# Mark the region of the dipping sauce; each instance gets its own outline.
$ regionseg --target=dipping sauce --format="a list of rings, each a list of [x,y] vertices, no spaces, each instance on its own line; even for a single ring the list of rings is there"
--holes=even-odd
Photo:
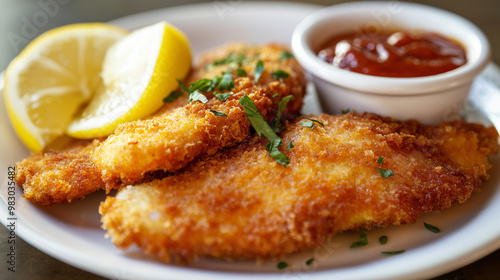
[[[439,34],[428,32],[415,32],[402,31],[398,32],[367,32],[353,33],[337,36],[329,40],[321,48],[318,55],[321,59],[339,68],[368,75],[388,77],[417,77],[428,76],[443,73],[454,69],[466,63],[467,59],[464,48],[459,44]]]

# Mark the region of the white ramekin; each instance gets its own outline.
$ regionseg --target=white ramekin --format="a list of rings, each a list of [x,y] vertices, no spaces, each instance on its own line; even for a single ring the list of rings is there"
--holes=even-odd
[[[308,73],[316,88],[323,110],[331,114],[341,113],[342,110],[355,110],[359,112],[371,112],[403,120],[416,119],[424,123],[435,124],[458,116],[467,97],[474,79],[487,65],[490,59],[490,49],[487,39],[479,29],[467,20],[455,14],[436,8],[418,4],[391,1],[389,2],[355,2],[330,6],[313,13],[298,24],[292,36],[292,46],[295,56]],[[333,36],[365,28],[374,31],[386,29],[417,30],[437,32],[449,38],[459,41],[466,49],[467,63],[456,69],[441,74],[423,77],[407,78],[393,78],[365,75],[340,69],[321,60],[316,54],[320,45]]]

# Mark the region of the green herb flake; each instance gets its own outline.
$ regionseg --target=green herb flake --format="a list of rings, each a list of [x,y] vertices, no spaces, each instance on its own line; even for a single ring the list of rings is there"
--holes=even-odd
[[[277,148],[282,145],[283,145],[281,138],[277,137],[269,142],[266,146],[266,150],[269,151],[269,156],[273,158],[278,163],[286,167],[289,163],[289,158]]]
[[[232,53],[227,56],[227,57],[220,59],[219,59],[212,63],[214,66],[230,64],[234,63],[238,65],[240,65],[242,64],[245,57],[243,54],[238,54]]]
[[[236,73],[238,77],[247,76],[247,72],[242,68],[240,67],[236,69]]]
[[[400,250],[396,251],[385,251],[381,252],[381,254],[388,255],[396,255],[404,253],[407,250]]]
[[[282,70],[279,69],[271,73],[271,77],[274,79],[278,79],[281,80],[289,77],[289,74],[286,72]]]
[[[276,148],[277,149],[271,150],[271,152],[269,154],[270,157],[274,159],[277,163],[282,165],[285,167],[290,163],[289,158],[283,153]]]
[[[317,120],[309,118],[305,116],[302,117],[305,119],[307,119],[313,122],[320,124],[322,126],[323,126],[325,125],[321,122]]]
[[[233,92],[229,92],[223,93],[214,92],[214,96],[221,101],[224,102],[229,98],[229,96],[233,94]]]
[[[380,156],[377,161],[377,163],[383,165],[383,161],[384,157],[382,156]]]
[[[387,169],[377,168],[381,176],[386,179],[394,175],[393,171],[389,169]]]
[[[244,95],[239,101],[240,104],[243,108],[247,117],[256,131],[259,137],[260,137],[263,133],[265,137],[271,141],[274,139],[279,138],[273,131],[269,125],[262,116],[255,105],[252,99],[248,95]]]
[[[246,115],[256,132],[259,137],[263,135],[271,142],[266,146],[269,152],[269,156],[275,159],[276,162],[286,167],[289,163],[289,158],[283,153],[279,151],[278,146],[282,144],[281,138],[278,136],[276,134],[260,113],[252,100],[248,95],[244,95],[239,101],[244,110]]]
[[[231,90],[234,86],[234,82],[232,77],[231,70],[227,70],[227,71],[223,73],[222,77],[218,84],[218,86],[219,90],[223,91],[227,90]]]
[[[190,102],[199,101],[203,103],[207,103],[208,101],[208,100],[205,95],[202,94],[197,90],[189,94],[189,97],[188,102]]]
[[[282,261],[277,264],[277,268],[281,270],[286,268],[288,267],[288,263]]]
[[[255,70],[254,81],[257,83],[259,80],[265,68],[262,61],[259,59],[256,64]]]
[[[280,57],[281,62],[283,60],[285,60],[289,58],[293,58],[294,56],[291,52],[287,51],[283,51]]]
[[[350,109],[345,109],[341,110],[342,115],[343,114],[346,114],[350,112]]]
[[[172,91],[168,96],[163,99],[163,102],[166,103],[170,103],[172,102],[181,96],[182,96],[183,92],[181,91]]]
[[[182,80],[181,79],[177,79],[177,81],[179,85],[180,88],[184,91],[189,93],[190,92],[188,88],[184,85]]]
[[[294,146],[292,142],[291,140],[287,146],[286,151],[288,151],[292,149],[293,147],[294,149]]]
[[[213,79],[201,79],[195,82],[191,83],[189,88],[184,90],[190,93],[192,93],[196,91],[198,91],[206,93],[212,91],[215,87],[218,82],[218,79],[220,79],[220,77],[216,77]]]
[[[312,129],[312,131],[315,127],[313,122],[309,121],[305,122],[301,122],[302,127],[307,127]]]
[[[379,242],[381,245],[385,245],[387,242],[388,241],[388,237],[384,235],[380,237],[379,238]]]
[[[358,240],[352,243],[350,247],[351,248],[356,248],[364,246],[368,244],[367,235],[363,229],[361,228],[360,227],[359,232],[360,236],[359,236]]]
[[[305,262],[307,266],[309,266],[314,262],[314,258],[311,258],[309,259]]]
[[[220,112],[213,110],[210,109],[210,112],[217,116],[227,117],[227,115],[221,112]]]
[[[266,148],[267,151],[271,152],[273,150],[277,149],[279,145],[280,146],[283,145],[282,141],[279,137],[267,143]]]
[[[281,118],[284,112],[286,107],[289,102],[293,97],[292,95],[289,95],[285,97],[279,102],[278,109],[275,119],[271,122],[273,129],[276,133],[280,132],[281,122]]]
[[[440,229],[438,227],[428,224],[424,222],[424,226],[430,231],[434,233],[440,233]]]
[[[275,95],[274,93],[272,97],[275,98],[279,97],[281,95],[277,93],[275,93]]]

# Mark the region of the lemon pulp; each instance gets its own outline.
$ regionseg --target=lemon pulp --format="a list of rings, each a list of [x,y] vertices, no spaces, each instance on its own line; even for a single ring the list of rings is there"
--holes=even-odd
[[[34,152],[42,150],[49,143],[63,134],[68,125],[72,122],[73,116],[79,109],[81,105],[89,101],[101,82],[100,74],[104,57],[107,49],[118,40],[124,37],[129,32],[115,26],[102,23],[85,23],[68,25],[51,30],[41,35],[31,42],[9,65],[5,73],[4,99],[9,117],[17,134],[27,147]]]
[[[163,103],[162,99],[178,86],[177,79],[183,79],[187,74],[191,65],[191,53],[188,41],[185,35],[180,31],[166,22],[161,22],[136,30],[110,47],[104,60],[102,74],[103,83],[98,89],[96,94],[84,111],[71,123],[67,130],[68,135],[78,138],[93,138],[105,136],[111,134],[120,123],[131,121],[150,115],[161,107]]]

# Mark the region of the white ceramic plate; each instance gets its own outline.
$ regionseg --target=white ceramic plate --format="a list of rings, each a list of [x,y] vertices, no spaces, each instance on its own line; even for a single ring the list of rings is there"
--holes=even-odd
[[[36,207],[23,199],[21,189],[16,189],[16,234],[37,248],[64,262],[84,270],[112,279],[247,279],[259,277],[260,279],[362,279],[428,278],[442,274],[468,264],[500,248],[500,223],[496,222],[500,211],[500,156],[492,158],[491,178],[483,187],[483,191],[477,193],[465,204],[457,205],[446,211],[424,215],[415,224],[368,231],[369,246],[350,250],[349,245],[358,238],[357,233],[345,233],[335,236],[331,243],[312,250],[283,258],[291,267],[280,271],[276,267],[277,261],[266,261],[260,265],[253,262],[237,262],[229,263],[215,260],[201,259],[188,266],[180,266],[162,263],[134,248],[124,251],[115,248],[109,239],[104,238],[105,233],[100,227],[99,204],[106,196],[100,191],[72,204],[46,208]],[[113,22],[119,25],[131,29],[165,20],[169,21],[185,32],[191,41],[195,54],[228,41],[241,40],[258,43],[273,41],[288,43],[293,29],[301,19],[319,7],[310,5],[289,3],[255,3],[243,1],[214,1],[213,3],[158,10],[130,16]],[[3,224],[8,223],[7,199],[8,167],[30,154],[18,139],[9,124],[2,99],[0,106],[0,129],[2,137],[0,171],[2,187],[0,191],[0,219]],[[477,108],[484,109],[489,119],[500,119],[499,109],[487,104],[497,104],[491,98],[500,99],[500,93],[492,80],[499,81],[500,74],[492,65],[477,82],[471,98],[475,101],[469,115],[470,119],[489,122],[478,113]],[[306,102],[305,113],[319,113],[319,108],[312,89]],[[432,233],[424,228],[423,221],[437,226],[443,231],[438,234]],[[405,249],[405,253],[393,256],[382,255],[380,251],[391,251]],[[389,243],[380,246],[377,239],[382,235],[389,236]],[[313,256],[315,260],[309,267],[305,261]],[[4,84],[0,77],[0,85]]]

